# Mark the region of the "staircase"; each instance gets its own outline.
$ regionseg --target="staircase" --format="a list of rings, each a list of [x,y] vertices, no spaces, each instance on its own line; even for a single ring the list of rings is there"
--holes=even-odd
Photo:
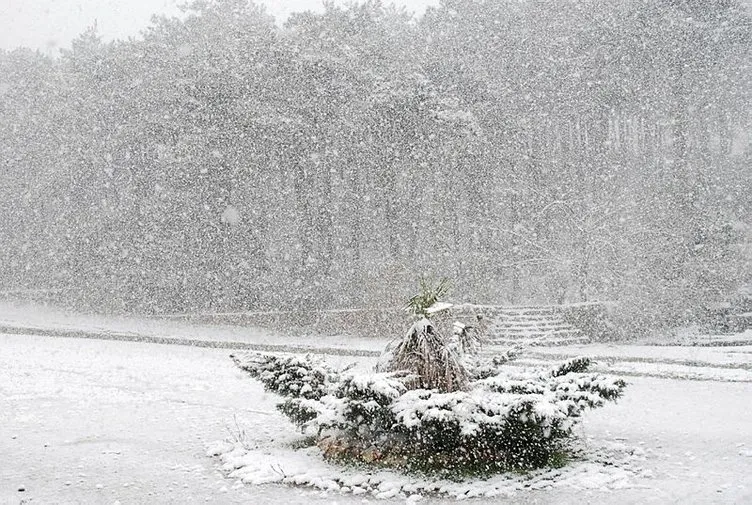
[[[566,345],[586,343],[590,340],[581,330],[571,325],[565,320],[564,313],[559,306],[494,307],[486,306],[463,306],[462,312],[474,312],[478,314],[482,314],[487,324],[485,333],[491,345],[509,347],[520,345]]]

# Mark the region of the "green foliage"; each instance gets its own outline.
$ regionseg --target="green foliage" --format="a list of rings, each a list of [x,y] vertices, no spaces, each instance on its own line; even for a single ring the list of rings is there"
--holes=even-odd
[[[585,357],[576,357],[562,364],[553,370],[551,373],[553,377],[557,377],[569,374],[570,373],[581,373],[586,372],[592,363],[592,359]]]
[[[308,423],[316,419],[319,414],[319,411],[313,403],[305,401],[305,399],[298,397],[293,397],[291,398],[287,398],[281,403],[277,405],[277,409],[285,415],[295,424],[299,426],[303,426]]]
[[[267,390],[286,397],[318,400],[328,392],[328,384],[336,374],[328,365],[309,355],[302,358],[296,356],[282,357],[257,353],[249,353],[238,356],[230,355],[237,366],[261,382]]]
[[[404,337],[394,346],[388,347],[389,359],[382,367],[387,371],[408,373],[412,375],[411,388],[437,389],[443,391],[452,391],[461,390],[467,387],[470,374],[462,360],[464,353],[477,351],[481,341],[479,333],[459,322],[454,322],[451,338],[440,332],[433,320],[429,319],[445,311],[449,304],[440,304],[441,299],[448,293],[450,284],[448,279],[443,278],[435,286],[422,277],[420,281],[420,293],[411,297],[406,306],[407,310],[417,318]]]
[[[295,381],[293,374],[285,373],[291,364],[276,357],[255,360],[264,365],[249,367],[256,378],[264,377],[264,385],[268,390],[288,395],[280,408],[305,433],[317,437],[323,453],[328,458],[455,476],[492,473],[511,470],[523,470],[560,465],[567,459],[576,422],[586,409],[599,407],[620,397],[626,385],[622,380],[585,372],[591,361],[586,358],[577,358],[547,371],[524,371],[513,374],[498,368],[492,376],[469,383],[467,390],[443,391],[436,389],[415,388],[415,375],[388,373],[328,375],[327,394],[313,400],[296,394],[297,388],[280,387],[280,382]]]
[[[450,291],[450,281],[446,278],[441,278],[435,286],[427,279],[421,277],[420,284],[420,292],[410,298],[405,308],[411,314],[419,318],[428,317],[428,309],[438,302]]]

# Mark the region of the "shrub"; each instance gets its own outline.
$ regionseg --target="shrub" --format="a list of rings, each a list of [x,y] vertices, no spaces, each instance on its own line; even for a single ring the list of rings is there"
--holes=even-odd
[[[329,374],[328,393],[317,398],[308,398],[297,394],[299,388],[278,388],[278,380],[266,380],[267,388],[276,392],[285,391],[289,396],[279,407],[304,433],[318,437],[325,455],[331,458],[343,458],[406,468],[466,473],[538,468],[554,463],[566,449],[576,422],[585,409],[599,407],[621,395],[625,384],[622,380],[585,372],[591,360],[580,358],[546,371],[509,373],[500,369],[493,376],[471,382],[467,390],[444,392],[436,389],[410,388],[415,376],[387,372],[366,374],[349,372],[340,376]],[[283,370],[289,368],[290,359],[266,356],[264,362],[267,377],[292,377]]]
[[[314,403],[328,393],[329,384],[337,380],[337,373],[322,361],[314,359],[309,354],[304,358],[296,357],[280,357],[255,353],[247,353],[241,356],[230,355],[237,366],[248,373],[263,384],[266,390],[281,395],[287,399],[276,407],[295,423],[301,424],[314,419],[317,415]]]
[[[626,384],[622,380],[586,372],[593,362],[587,358],[575,358],[548,370],[527,370],[503,366],[521,350],[504,354],[488,363],[466,366],[465,353],[474,347],[468,344],[465,325],[457,325],[452,338],[445,338],[426,316],[432,312],[417,304],[436,304],[439,297],[427,295],[412,299],[416,321],[402,340],[390,349],[375,373],[335,372],[323,363],[306,359],[252,354],[234,358],[238,365],[263,383],[266,389],[286,397],[279,407],[305,434],[316,437],[325,457],[396,467],[453,474],[488,473],[509,470],[526,470],[559,463],[567,451],[577,421],[586,409],[599,407],[620,397]]]

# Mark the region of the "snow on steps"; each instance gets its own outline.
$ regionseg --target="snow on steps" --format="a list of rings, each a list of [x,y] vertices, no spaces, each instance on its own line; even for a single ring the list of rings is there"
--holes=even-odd
[[[493,347],[512,347],[520,345],[567,345],[587,343],[590,338],[566,320],[565,311],[561,306],[527,306],[511,307],[463,305],[455,307],[455,315],[467,317],[472,314],[481,314],[486,322],[485,334]]]

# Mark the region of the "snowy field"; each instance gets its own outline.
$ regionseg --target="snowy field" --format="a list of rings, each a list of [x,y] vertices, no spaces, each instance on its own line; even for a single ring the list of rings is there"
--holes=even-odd
[[[0,335],[0,448],[4,467],[0,477],[0,503],[5,503],[84,504],[201,503],[332,503],[328,496],[319,501],[317,493],[288,487],[236,487],[216,469],[216,462],[205,455],[209,442],[227,437],[236,419],[250,431],[277,436],[287,430],[274,410],[271,398],[233,366],[225,351],[174,346],[17,335]]]
[[[0,451],[6,463],[0,478],[0,503],[308,503],[360,503],[377,500],[376,496],[396,486],[421,492],[425,502],[453,502],[454,498],[426,494],[422,482],[387,473],[369,475],[351,469],[344,472],[321,461],[315,451],[295,452],[288,445],[298,437],[292,426],[274,410],[275,399],[233,366],[226,349],[41,336],[30,334],[0,334]],[[660,353],[623,346],[558,348],[558,355],[592,350],[595,355],[649,358],[652,362],[631,361],[636,368],[622,401],[587,414],[581,434],[594,461],[576,462],[559,472],[485,482],[451,484],[447,495],[492,493],[494,503],[752,503],[752,421],[750,414],[751,382],[734,382],[745,368],[723,368],[729,364],[748,366],[748,349],[691,349],[695,356],[661,347]],[[660,360],[709,362],[716,377],[705,380],[682,380],[641,376],[640,365],[670,366]],[[251,453],[221,458],[207,456],[207,449],[221,449],[217,442],[240,434]],[[280,485],[280,481],[319,484],[320,488]],[[259,331],[244,335],[245,340],[274,338]],[[378,503],[405,503],[406,495],[396,495]],[[86,319],[66,321],[69,328],[87,327]],[[37,323],[48,328],[63,324],[53,318]],[[4,318],[20,326],[25,319],[6,314]],[[372,358],[358,358],[362,367],[370,365]],[[330,356],[337,364],[353,358]],[[238,473],[228,476],[233,466],[242,467]]]
[[[381,351],[386,341],[354,337],[318,336],[307,343],[300,338],[255,328],[244,328],[232,326],[190,324],[182,321],[165,318],[141,318],[135,317],[74,314],[41,304],[0,302],[0,331],[20,328],[33,330],[93,333],[116,339],[161,338],[223,342],[248,343],[263,346],[287,346],[341,349],[356,349],[370,351],[375,354]]]

